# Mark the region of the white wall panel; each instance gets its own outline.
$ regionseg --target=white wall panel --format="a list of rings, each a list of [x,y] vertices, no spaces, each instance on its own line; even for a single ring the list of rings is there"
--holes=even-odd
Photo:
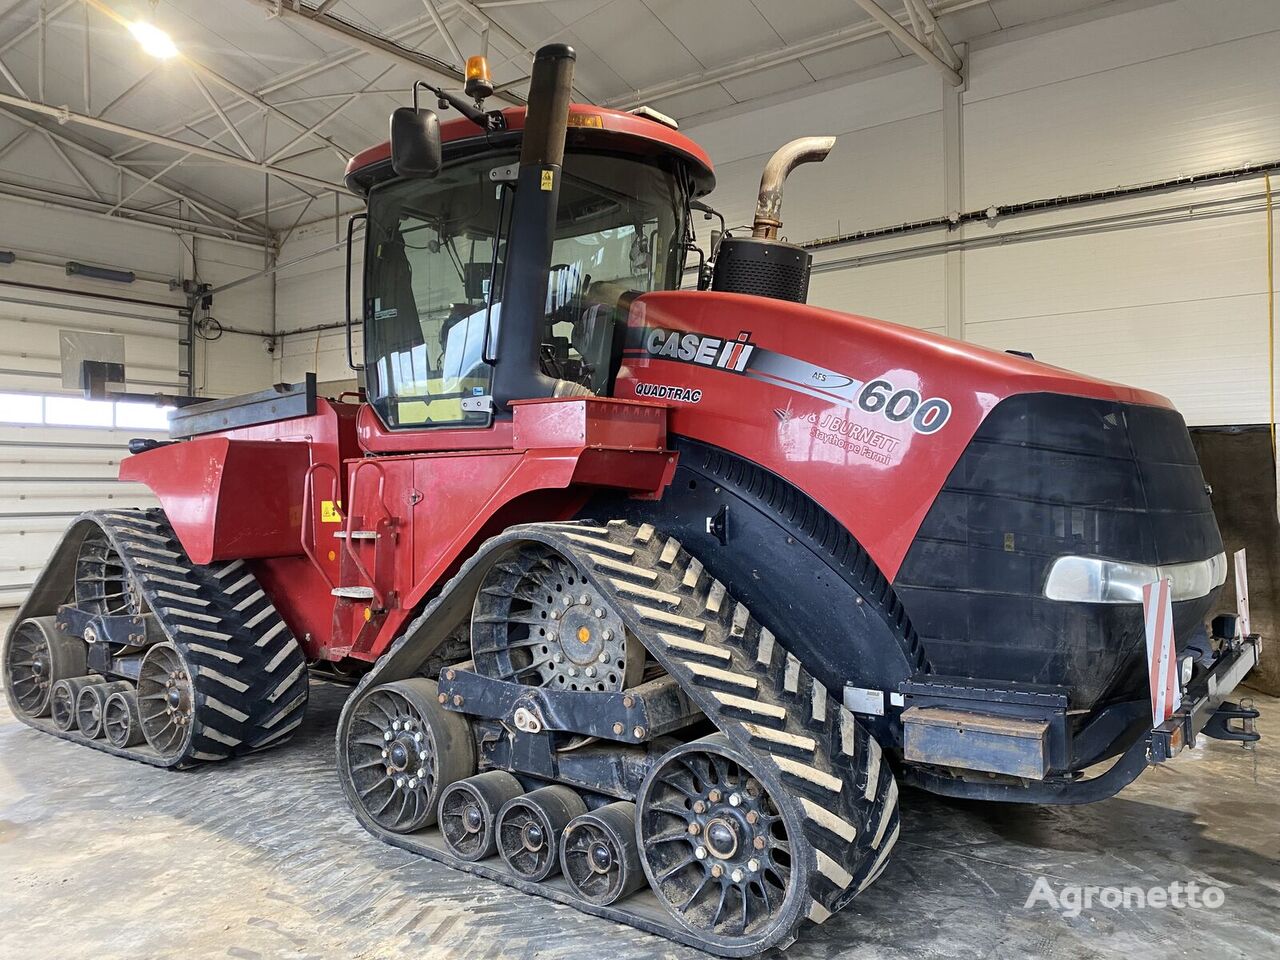
[[[1280,127],[1276,91],[1280,89],[1280,32],[1273,32],[1045,85],[1027,75],[1028,89],[965,103],[965,197],[970,206],[1054,196],[1142,182],[1272,160],[1280,157]],[[1036,38],[1025,45],[1048,44],[1051,38]]]
[[[115,477],[121,457],[127,456],[127,440],[141,435],[161,438],[165,435],[135,430],[99,430],[65,427],[0,425],[0,606],[19,604],[73,517],[84,510],[153,506],[158,502],[143,485],[120,482]]]
[[[945,277],[941,258],[922,258],[828,271],[817,270],[811,277],[809,302],[814,305],[855,313],[934,332],[943,332],[945,328]]]
[[[59,330],[118,333],[125,337],[126,369],[131,393],[185,392],[179,372],[185,362],[185,323],[174,309],[185,304],[184,295],[168,283],[193,277],[189,248],[173,232],[0,198],[0,248],[16,252],[18,261],[0,268],[0,392],[76,395],[60,385]],[[130,437],[168,435],[144,430],[0,424],[0,606],[19,603],[71,519],[83,510],[154,505],[157,501],[144,486],[115,479]],[[273,364],[260,335],[244,336],[227,332],[217,341],[197,344],[196,387],[203,396],[221,396],[263,388],[273,381]],[[197,279],[217,285],[262,268],[262,251],[200,238],[195,244]],[[269,331],[273,320],[269,281],[247,284],[218,298],[212,313],[228,326]],[[66,275],[64,264],[69,260],[134,271],[138,279],[127,285]],[[148,305],[111,297],[153,302]]]

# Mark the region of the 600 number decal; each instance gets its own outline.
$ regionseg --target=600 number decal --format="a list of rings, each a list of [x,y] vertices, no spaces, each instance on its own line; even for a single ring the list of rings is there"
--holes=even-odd
[[[948,401],[940,398],[922,399],[918,392],[909,388],[897,389],[888,380],[876,379],[867,382],[858,394],[857,404],[860,409],[872,413],[879,413],[892,422],[910,422],[915,431],[925,434],[933,434],[945,424],[951,414],[951,406]]]

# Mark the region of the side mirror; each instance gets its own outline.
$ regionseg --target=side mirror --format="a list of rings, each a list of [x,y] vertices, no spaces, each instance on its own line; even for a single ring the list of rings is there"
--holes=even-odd
[[[392,167],[396,175],[403,177],[430,178],[438,174],[442,166],[442,146],[438,118],[434,111],[423,108],[401,107],[394,110],[390,119],[390,138]]]

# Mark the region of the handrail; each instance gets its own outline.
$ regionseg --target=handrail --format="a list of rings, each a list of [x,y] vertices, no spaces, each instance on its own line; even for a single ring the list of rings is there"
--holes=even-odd
[[[304,499],[303,512],[305,517],[301,540],[304,552],[316,568],[331,590],[335,588],[335,583],[321,564],[315,548],[317,543],[316,522],[314,511],[314,487],[313,478],[316,471],[321,468],[327,469],[333,476],[331,487],[335,509],[338,509],[339,477],[336,469],[328,462],[320,461],[311,464],[306,472],[304,482]],[[308,531],[312,535],[308,539]]]
[[[354,547],[353,526],[355,516],[354,509],[357,502],[356,494],[358,476],[363,468],[373,466],[379,473],[379,482],[377,492],[377,501],[391,526],[397,521],[385,504],[385,485],[386,477],[384,468],[377,460],[363,459],[352,468],[349,480],[349,508],[346,513],[344,531],[345,535],[343,548],[354,564],[359,573],[372,589],[379,609],[385,609],[385,599],[375,580],[357,554]]]

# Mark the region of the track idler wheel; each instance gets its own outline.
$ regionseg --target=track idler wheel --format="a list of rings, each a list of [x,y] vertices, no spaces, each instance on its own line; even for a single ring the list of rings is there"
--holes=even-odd
[[[561,784],[541,788],[511,800],[500,811],[497,822],[498,848],[501,857],[514,872],[525,880],[541,881],[559,871],[559,840],[566,826],[576,817],[586,812],[585,801],[572,789]]]
[[[461,859],[472,862],[483,860],[493,855],[498,850],[495,826],[499,813],[508,802],[521,795],[523,789],[518,780],[507,771],[493,770],[451,784],[441,792],[438,813],[438,820],[443,837],[450,851]]]
[[[475,773],[475,750],[469,723],[462,715],[446,710],[439,702],[438,685],[431,679],[415,677],[371,687],[364,692],[351,711],[349,725],[338,742],[343,746],[338,765],[349,800],[380,828],[397,833],[411,833],[435,823],[439,796],[446,787]]]
[[[5,649],[4,662],[4,683],[17,709],[31,717],[43,717],[50,713],[52,688],[60,680],[83,676],[87,668],[85,643],[66,634],[57,627],[54,616],[27,618],[15,628]]]
[[[560,849],[562,870],[570,886],[584,901],[601,906],[609,905],[639,889],[647,882],[641,864],[635,826],[636,806],[632,802],[618,801],[577,817],[568,824],[562,836]]]
[[[142,731],[148,744],[165,760],[184,754],[192,738],[192,723],[195,715],[194,692],[191,669],[175,646],[165,642],[152,645],[144,655],[140,667],[137,695]]]
[[[93,675],[65,679],[55,682],[52,687],[50,699],[51,716],[55,726],[59,731],[68,732],[76,728],[78,719],[77,712],[79,695],[83,689],[103,682],[101,677]]]
[[[126,681],[114,681],[86,686],[79,691],[76,702],[76,722],[79,730],[87,739],[97,739],[103,732],[103,722],[106,700],[113,694],[133,691],[133,685]]]
[[[785,793],[784,785],[735,748],[722,733],[681,745],[668,752],[648,774],[637,799],[639,837],[643,867],[652,888],[677,921],[719,950],[768,939],[780,929],[793,928],[808,900],[808,864],[814,855],[805,838],[798,816],[777,802]]]
[[[136,694],[131,687],[127,690],[118,690],[107,697],[103,707],[102,720],[105,737],[110,744],[118,749],[123,749],[135,746],[144,741]]]

